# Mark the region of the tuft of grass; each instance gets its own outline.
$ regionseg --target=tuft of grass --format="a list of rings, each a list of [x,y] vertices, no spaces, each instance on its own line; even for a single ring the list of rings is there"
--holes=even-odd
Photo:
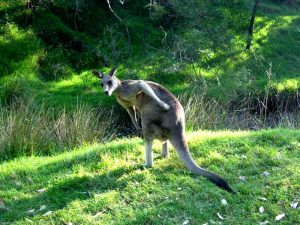
[[[232,105],[223,105],[213,99],[207,99],[205,90],[196,89],[188,93],[178,96],[184,107],[188,130],[209,129],[215,130],[220,129],[237,129],[244,130],[251,129],[272,128],[277,127],[297,129],[300,125],[300,114],[297,105],[294,109],[292,98],[290,105],[284,104],[280,100],[281,96],[277,96],[277,98],[273,99],[266,93],[263,99],[257,98],[256,102],[253,102],[252,96],[249,98],[241,98],[237,95],[232,97],[232,101],[237,101]],[[270,108],[273,107],[272,113],[269,113]],[[259,108],[253,108],[257,106]]]
[[[53,156],[41,156],[25,157],[5,162],[0,165],[0,223],[20,224],[181,224],[188,219],[190,224],[219,223],[230,224],[258,224],[267,220],[275,223],[275,218],[277,214],[286,213],[281,223],[286,224],[297,224],[299,220],[299,209],[294,209],[289,206],[292,201],[300,201],[299,186],[300,172],[299,168],[300,134],[299,130],[276,129],[274,130],[246,131],[231,131],[213,132],[203,131],[193,132],[188,135],[191,153],[199,165],[219,174],[225,178],[237,193],[233,195],[220,189],[205,179],[191,174],[184,167],[171,148],[171,159],[163,159],[156,156],[160,153],[160,144],[155,141],[154,148],[155,156],[154,167],[150,169],[144,169],[138,165],[143,163],[143,153],[144,147],[140,138],[121,139],[105,144],[96,144],[79,148]],[[265,209],[264,214],[258,211],[262,205]],[[221,203],[222,198],[227,200],[227,206]],[[218,218],[218,213],[223,216],[224,220]],[[244,175],[245,180],[238,179]],[[44,215],[51,210],[52,213]],[[269,175],[264,175],[265,170]]]
[[[81,145],[85,143],[92,143],[96,141],[104,141],[114,136],[112,128],[113,121],[110,111],[103,111],[96,108],[91,108],[84,105],[77,105],[73,111],[69,112],[64,109],[60,110],[55,110],[52,108],[47,108],[44,103],[36,103],[34,98],[27,100],[16,99],[10,106],[0,108],[0,160],[4,160],[10,158],[28,155],[40,155],[52,153],[69,149],[73,147]]]

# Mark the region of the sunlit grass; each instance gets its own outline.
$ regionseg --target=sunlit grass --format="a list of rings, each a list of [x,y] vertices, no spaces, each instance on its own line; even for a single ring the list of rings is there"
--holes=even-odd
[[[273,85],[278,92],[280,93],[285,91],[289,92],[293,92],[297,91],[300,87],[300,78],[298,79],[286,79],[282,81],[275,82]]]
[[[19,6],[23,6],[26,1],[27,0],[3,0],[5,1],[1,1],[0,4],[0,10],[6,10],[12,7]]]
[[[226,39],[220,39],[220,43],[214,45],[209,37],[211,33],[207,30],[214,28],[215,24],[208,24],[208,28],[188,27],[175,33],[178,37],[177,46],[171,46],[165,52],[161,49],[154,50],[141,57],[135,54],[121,62],[114,62],[108,67],[88,68],[78,71],[68,64],[65,59],[67,52],[59,47],[54,51],[41,43],[34,29],[22,29],[15,23],[9,22],[1,26],[0,44],[4,46],[2,51],[6,53],[6,45],[11,44],[13,50],[9,59],[4,59],[2,71],[8,76],[13,75],[18,76],[23,75],[36,82],[40,79],[43,84],[43,88],[30,91],[54,106],[61,101],[63,105],[74,105],[78,100],[84,103],[93,104],[98,101],[110,104],[115,102],[102,96],[97,80],[89,71],[93,69],[98,69],[107,74],[111,67],[119,63],[117,74],[121,79],[143,79],[155,81],[165,86],[177,95],[181,94],[198,83],[196,81],[199,77],[207,83],[207,97],[215,99],[225,104],[232,100],[229,96],[234,92],[242,92],[248,88],[247,84],[248,80],[254,80],[258,90],[264,90],[267,80],[265,74],[266,68],[271,62],[277,75],[273,77],[277,91],[283,92],[286,90],[295,91],[299,88],[297,83],[289,81],[281,85],[282,78],[293,79],[297,74],[299,59],[296,53],[298,48],[295,44],[296,40],[294,33],[296,29],[296,24],[299,17],[292,9],[285,7],[281,8],[277,7],[274,12],[263,13],[259,10],[255,23],[254,36],[252,44],[252,52],[244,52],[248,32],[237,32],[230,30],[223,34]],[[55,17],[55,24],[53,29],[57,26],[68,31],[67,35],[75,35],[61,20]],[[230,10],[226,8],[223,21],[213,20],[217,24],[230,18],[236,20],[235,16],[230,14]],[[50,77],[56,75],[49,70],[54,70],[59,66],[59,76],[53,80],[43,77],[43,71]],[[185,56],[193,58],[192,62],[186,61]],[[4,4],[9,6],[13,2],[8,2]],[[45,61],[46,68],[40,63]],[[246,24],[242,23],[235,26],[243,26]],[[20,51],[25,57],[19,56]],[[194,58],[195,53],[200,59]],[[288,43],[283,39],[288,37]],[[7,79],[2,79],[1,84]],[[136,19],[136,23],[142,22]],[[220,35],[217,31],[214,35]],[[160,30],[155,32],[164,33]]]
[[[298,192],[300,173],[299,167],[300,133],[295,130],[282,130],[232,132],[228,131],[218,132],[200,131],[188,134],[190,148],[193,156],[200,165],[220,174],[225,177],[238,194],[232,195],[218,188],[206,180],[190,174],[181,164],[175,151],[171,148],[171,159],[165,159],[159,158],[161,143],[155,142],[154,148],[155,156],[154,167],[150,169],[144,169],[138,165],[144,162],[143,152],[144,148],[142,140],[138,138],[130,139],[121,139],[105,144],[95,144],[75,149],[71,152],[64,153],[50,157],[30,157],[4,163],[0,165],[0,196],[6,209],[1,212],[0,222],[7,222],[14,224],[68,223],[79,224],[162,224],[182,224],[185,220],[189,220],[191,224],[200,224],[213,222],[223,222],[216,214],[220,213],[228,224],[254,224],[268,220],[274,222],[276,214],[285,213],[282,223],[295,224],[298,220],[298,210],[290,208],[290,203],[300,197]],[[228,205],[221,205],[221,199],[227,199]],[[261,206],[265,208],[265,213],[258,213]],[[270,172],[268,176],[261,175],[265,171]],[[238,176],[245,176],[245,181],[240,180]],[[45,209],[39,210],[42,205],[46,205]],[[47,216],[43,215],[49,211],[53,211]],[[35,209],[33,213],[28,213],[30,209]],[[45,190],[39,193],[40,188]],[[262,196],[266,201],[261,200]]]

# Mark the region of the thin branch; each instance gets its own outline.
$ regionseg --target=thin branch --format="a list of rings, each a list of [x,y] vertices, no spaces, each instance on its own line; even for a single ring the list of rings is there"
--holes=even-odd
[[[111,0],[107,0],[107,1],[109,8],[111,11],[115,16],[117,18],[122,22],[122,20],[114,11],[111,6],[110,1]]]

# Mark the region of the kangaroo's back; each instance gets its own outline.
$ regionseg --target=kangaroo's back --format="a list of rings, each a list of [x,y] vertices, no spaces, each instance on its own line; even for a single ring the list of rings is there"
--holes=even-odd
[[[158,97],[159,98],[170,106],[170,109],[166,111],[162,109],[148,96],[142,93],[141,94],[141,104],[140,111],[142,115],[146,121],[146,123],[154,122],[154,123],[158,124],[168,131],[168,133],[174,132],[176,130],[180,127],[180,129],[185,129],[185,125],[184,112],[183,108],[179,101],[172,93],[162,86],[156,83],[149,81],[145,81],[153,90]]]

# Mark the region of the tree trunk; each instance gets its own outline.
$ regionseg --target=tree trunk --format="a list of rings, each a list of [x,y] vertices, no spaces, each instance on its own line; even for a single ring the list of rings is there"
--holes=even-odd
[[[256,13],[260,0],[255,0],[253,7],[252,15],[250,21],[249,29],[248,34],[248,38],[247,43],[246,50],[249,50],[251,46],[251,44],[253,33],[254,20],[255,20]]]

